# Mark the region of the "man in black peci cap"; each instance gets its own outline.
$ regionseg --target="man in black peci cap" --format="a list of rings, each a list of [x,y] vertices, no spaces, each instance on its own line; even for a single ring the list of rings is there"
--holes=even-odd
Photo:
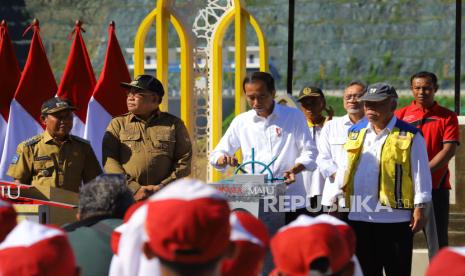
[[[350,208],[348,222],[355,231],[357,238],[356,253],[361,265],[364,275],[383,275],[383,268],[386,275],[410,275],[411,269],[413,238],[413,234],[423,228],[425,221],[424,207],[427,202],[431,201],[431,177],[424,138],[416,128],[394,116],[394,111],[397,105],[397,94],[393,86],[383,83],[378,83],[369,86],[366,93],[358,99],[364,104],[365,118],[349,128],[348,138],[343,148],[347,151],[347,162],[342,189],[344,193],[346,207]]]
[[[104,169],[106,173],[121,173],[127,175],[128,185],[134,195],[135,200],[143,200],[169,183],[175,180],[189,175],[191,170],[192,148],[188,132],[182,120],[168,113],[159,111],[159,106],[164,95],[164,90],[160,81],[149,75],[140,75],[130,83],[120,83],[127,91],[127,106],[129,112],[113,119],[108,126],[103,139],[102,152]]]
[[[73,122],[73,116],[72,111],[76,109],[69,101],[55,97],[44,102],[41,108],[41,119],[46,129],[42,134],[33,137],[19,144],[16,153],[11,162],[7,174],[15,179],[16,182],[38,186],[58,187],[75,192],[79,192],[79,188],[82,183],[86,183],[103,172],[88,141],[79,137],[70,134]]]

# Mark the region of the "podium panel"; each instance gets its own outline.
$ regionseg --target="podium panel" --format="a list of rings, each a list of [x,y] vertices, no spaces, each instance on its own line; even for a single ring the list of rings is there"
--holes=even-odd
[[[279,212],[279,197],[285,195],[286,188],[286,184],[282,182],[263,184],[246,183],[240,184],[234,183],[216,183],[208,184],[227,195],[231,210],[242,210],[250,213],[261,220],[267,227],[271,237],[283,226],[285,225],[285,212]],[[265,259],[262,275],[268,275],[274,267],[272,256],[270,251],[268,250]]]
[[[232,210],[245,210],[261,220],[268,228],[270,235],[274,235],[277,230],[285,224],[285,216],[284,212],[279,212],[279,197],[284,196],[286,188],[286,184],[282,182],[277,183],[263,184],[257,184],[247,183],[243,184],[215,183],[209,184],[226,195],[229,203]]]
[[[49,210],[46,205],[36,204],[12,204],[15,209],[18,215],[17,220],[18,218],[18,223],[22,221],[23,220],[27,220],[43,224],[48,224],[50,219]]]
[[[76,193],[54,187],[36,186],[25,185],[12,182],[0,181],[0,185],[2,189],[8,191],[2,197],[13,204],[18,214],[18,219],[21,220],[25,219],[41,223],[52,224],[59,226],[68,223],[76,221],[77,207],[79,200],[79,195]]]

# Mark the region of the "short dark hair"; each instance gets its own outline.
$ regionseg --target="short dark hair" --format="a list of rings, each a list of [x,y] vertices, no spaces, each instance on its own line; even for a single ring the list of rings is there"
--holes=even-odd
[[[169,261],[167,261],[161,258],[159,258],[161,265],[162,265],[168,268],[173,271],[177,274],[181,276],[186,276],[199,274],[211,271],[215,268],[219,261],[221,261],[222,256],[218,257],[217,257],[210,261],[206,263],[198,264],[188,264],[180,263]]]
[[[414,79],[417,78],[429,78],[432,82],[434,86],[438,87],[438,81],[437,77],[434,73],[426,71],[421,71],[411,76],[410,81],[410,85],[411,85]]]
[[[351,81],[350,81],[348,85],[344,88],[347,88],[351,86],[357,85],[362,87],[364,92],[365,92],[367,86],[363,81],[357,80],[353,80]]]
[[[243,90],[245,93],[245,85],[249,83],[252,83],[256,81],[263,81],[265,84],[268,90],[271,92],[275,91],[275,87],[274,80],[271,74],[266,72],[258,71],[256,71],[251,73],[246,76],[243,82]]]
[[[127,185],[126,176],[122,174],[102,174],[81,187],[80,192],[79,212],[82,219],[98,215],[107,215],[116,218],[123,218],[126,211],[134,202],[133,195]]]

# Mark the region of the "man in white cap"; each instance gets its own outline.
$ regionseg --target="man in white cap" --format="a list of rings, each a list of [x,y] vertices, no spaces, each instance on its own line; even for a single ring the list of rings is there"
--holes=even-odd
[[[109,275],[191,275],[203,273],[202,275],[221,275],[222,261],[233,256],[235,252],[234,245],[230,240],[230,224],[229,220],[230,212],[229,206],[224,195],[201,181],[189,179],[182,179],[175,182],[151,197],[135,211],[127,222],[118,244],[118,260],[119,274],[113,274],[113,264]],[[143,266],[153,268],[159,266],[158,270],[147,271]],[[159,264],[147,262],[156,259]],[[142,253],[146,257],[145,261],[141,261]],[[181,215],[178,210],[182,210]]]
[[[264,260],[269,244],[269,236],[268,231],[264,223],[249,213],[244,211],[236,211],[231,213],[230,219],[231,227],[231,234],[230,239],[235,245],[237,252],[233,259],[226,259],[223,263],[221,276],[226,276],[247,275],[256,276],[261,274],[263,268]]]
[[[355,263],[352,259],[355,249],[353,245],[356,237],[350,227],[340,227],[332,222],[325,219],[313,218],[302,214],[297,220],[282,228],[278,232],[271,240],[271,249],[276,268],[271,275],[275,276],[296,275],[338,275],[354,275],[354,267]]]
[[[20,276],[39,275],[71,275],[69,276],[79,275],[79,271],[76,265],[74,256],[72,250],[65,233],[57,228],[50,227],[26,220],[24,220],[12,230],[0,244],[0,275],[16,275]]]

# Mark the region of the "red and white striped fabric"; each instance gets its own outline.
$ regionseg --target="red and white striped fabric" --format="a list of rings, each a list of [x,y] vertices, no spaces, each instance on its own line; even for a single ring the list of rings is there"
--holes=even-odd
[[[16,226],[17,222],[17,214],[15,210],[11,204],[7,202],[0,199],[0,243],[1,243],[10,231]]]
[[[276,235],[271,239],[271,248],[276,268],[273,272],[274,276],[279,271],[291,275],[309,275],[310,264],[318,258],[327,258],[329,262],[329,268],[331,273],[339,272],[350,264],[355,249],[351,247],[351,240],[355,240],[355,237],[347,239],[348,235],[351,231],[350,226],[345,234],[336,226],[343,226],[340,223],[334,224],[329,216],[321,218],[313,218],[305,215],[301,215],[294,221],[288,225],[280,229]],[[352,231],[351,235],[355,235]]]
[[[77,109],[74,113],[73,126],[71,133],[84,138],[84,135],[88,104],[96,84],[96,81],[92,67],[84,41],[81,32],[81,22],[77,20],[73,33],[75,37],[71,47],[67,63],[58,89],[57,96],[65,99],[69,99]]]
[[[75,259],[70,245],[64,232],[58,229],[25,220],[24,220],[14,228],[0,244],[0,275],[30,276],[31,275],[49,275],[53,276],[66,275],[77,275]]]
[[[440,250],[432,260],[427,270],[426,276],[435,276],[439,275],[456,276],[461,276],[465,275],[465,246],[463,247],[446,247]]]
[[[0,85],[1,89],[0,98],[0,156],[1,158],[5,138],[8,120],[10,105],[17,87],[21,74],[14,50],[8,31],[7,25],[5,21],[0,22]]]
[[[121,233],[117,249],[117,254],[113,258],[109,275],[159,275],[159,262],[157,258],[147,259],[141,250],[143,245],[147,244],[156,255],[164,257],[168,260],[178,262],[201,261],[223,251],[229,244],[230,231],[229,216],[229,207],[224,195],[201,181],[183,178],[172,183],[150,198],[134,212],[128,222],[118,229]],[[195,258],[175,255],[175,251],[180,248],[186,249],[192,247],[201,248],[200,253]],[[157,225],[164,225],[158,228]]]
[[[39,24],[36,19],[34,22],[26,31],[32,28],[34,32],[31,43],[27,60],[17,88],[13,99],[10,106],[8,126],[6,132],[5,142],[0,163],[0,179],[11,180],[11,178],[6,176],[6,172],[13,157],[15,156],[17,145],[23,141],[33,136],[40,134],[43,130],[40,119],[41,113],[40,109],[43,102],[55,95],[57,88],[56,82],[48,61],[39,33]]]
[[[125,90],[120,86],[120,82],[130,82],[131,78],[115,33],[115,26],[113,21],[108,28],[109,36],[107,50],[103,68],[98,81],[88,105],[87,114],[87,121],[85,127],[84,137],[90,141],[98,160],[102,162],[102,144],[103,136],[108,125],[112,118],[127,112],[126,99]]]
[[[269,235],[266,226],[258,219],[249,213],[241,211],[231,213],[230,217],[231,231],[230,241],[235,242],[237,253],[233,259],[227,259],[223,262],[221,275],[224,276],[247,275],[260,275],[263,263],[263,262],[269,243]]]

